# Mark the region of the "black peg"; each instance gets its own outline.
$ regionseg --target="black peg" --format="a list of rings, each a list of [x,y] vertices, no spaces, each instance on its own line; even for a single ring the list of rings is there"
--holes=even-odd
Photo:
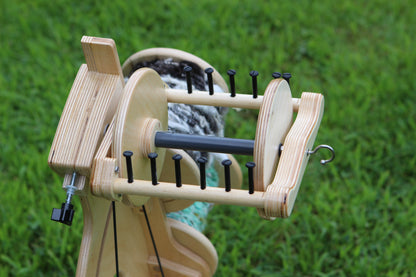
[[[231,97],[235,97],[236,94],[235,89],[235,79],[236,71],[232,69],[231,69],[227,71],[228,76],[229,74],[230,85],[230,89]]]
[[[281,142],[278,147],[278,156],[280,157],[283,150],[283,145]]]
[[[248,169],[248,178],[249,194],[253,194],[254,193],[254,189],[253,172],[253,168],[254,168],[256,164],[253,162],[248,162],[247,161],[246,166]]]
[[[250,73],[249,73],[252,78],[253,97],[253,98],[257,98],[258,93],[257,82],[257,76],[259,75],[258,71],[252,70],[254,71],[250,71]]]
[[[224,166],[224,171],[225,187],[225,191],[227,192],[231,191],[231,187],[230,172],[230,167],[232,163],[231,160],[227,159],[222,161],[222,165]]]
[[[214,72],[213,68],[206,68],[205,71],[206,75],[207,74],[209,90],[209,94],[212,95],[214,94],[213,83],[212,73]]]
[[[133,176],[132,163],[131,158],[133,154],[133,152],[131,151],[125,151],[124,150],[123,155],[126,159],[126,166],[128,179],[128,183],[133,183],[134,179]]]
[[[272,76],[274,79],[281,78],[282,76],[283,75],[279,72],[274,72],[273,71]]]
[[[289,81],[292,76],[291,73],[283,73],[282,75],[283,79],[287,81],[289,85]]]
[[[157,179],[156,161],[156,159],[158,156],[158,154],[153,152],[147,155],[150,160],[151,164],[151,171],[152,183],[153,185],[157,185],[158,184]]]
[[[175,165],[175,171],[176,183],[176,187],[180,187],[182,186],[181,179],[181,174],[180,161],[182,158],[183,157],[179,154],[177,154],[172,157],[173,161],[174,159]]]
[[[186,75],[186,79],[187,83],[188,94],[191,94],[192,92],[192,82],[191,75],[192,67],[190,66],[185,66],[184,69]]]
[[[208,161],[207,158],[203,157],[199,157],[197,161],[199,163],[200,173],[200,186],[203,191],[206,187],[206,178],[205,165],[207,162]]]

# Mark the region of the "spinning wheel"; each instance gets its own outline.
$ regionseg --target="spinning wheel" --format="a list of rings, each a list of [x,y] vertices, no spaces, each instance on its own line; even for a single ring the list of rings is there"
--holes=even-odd
[[[217,255],[214,247],[202,233],[183,223],[166,217],[166,212],[181,210],[196,201],[255,207],[261,216],[270,219],[277,217],[288,217],[291,213],[305,168],[323,115],[323,95],[314,93],[303,93],[301,99],[292,99],[288,82],[281,78],[272,79],[263,96],[257,96],[256,73],[251,74],[253,78],[253,95],[236,94],[233,82],[230,96],[224,80],[208,63],[190,54],[178,50],[159,48],[142,51],[129,58],[121,69],[114,42],[109,39],[83,37],[81,41],[87,63],[81,66],[67,101],[50,151],[49,164],[52,169],[64,176],[64,187],[67,191],[67,198],[60,209],[53,209],[52,220],[71,225],[74,212],[71,202],[74,193],[80,196],[84,214],[84,232],[79,256],[77,276],[112,276],[116,273],[122,276],[213,276],[217,266]],[[254,141],[220,137],[168,132],[168,103],[260,109]],[[134,69],[136,61],[148,61],[167,58],[192,62],[197,67],[206,69],[209,91],[197,91],[193,88],[189,68],[185,68],[184,73],[187,77],[188,89],[172,89],[167,86],[155,70],[148,68]],[[183,150],[222,153],[228,154],[219,171],[221,187],[206,186],[205,158],[194,160]],[[252,155],[255,163],[248,163],[249,177],[249,191],[240,189],[241,177],[240,167],[230,154]],[[214,93],[214,84],[222,89],[225,93]],[[122,71],[126,75],[132,73],[125,85]],[[293,123],[293,111],[299,113]]]

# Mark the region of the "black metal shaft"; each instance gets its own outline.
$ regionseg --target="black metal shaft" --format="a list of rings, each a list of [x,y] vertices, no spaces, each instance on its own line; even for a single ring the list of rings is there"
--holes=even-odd
[[[222,165],[224,166],[224,173],[225,187],[225,191],[227,192],[231,191],[231,182],[230,171],[230,167],[232,163],[231,160],[227,159],[222,161]]]
[[[191,75],[192,67],[189,66],[185,66],[184,69],[186,77],[187,84],[188,94],[191,94],[192,92],[192,79]]]
[[[125,151],[124,150],[123,155],[126,159],[126,166],[128,178],[128,183],[133,183],[134,179],[133,176],[132,163],[131,158],[133,154],[133,152],[129,151]]]
[[[249,194],[253,194],[254,193],[254,189],[253,172],[253,168],[255,167],[255,163],[253,162],[248,162],[247,161],[246,166],[248,169],[248,180]]]
[[[282,76],[282,78],[288,82],[289,85],[290,83],[290,81],[289,81],[292,76],[292,74],[290,73],[283,73]]]
[[[175,167],[175,171],[176,187],[180,187],[182,186],[181,177],[181,172],[180,161],[182,158],[183,157],[179,154],[177,154],[172,157],[173,161],[174,159]]]
[[[207,158],[203,157],[199,157],[197,161],[198,161],[200,170],[200,187],[203,191],[206,187],[206,170],[205,165],[207,162],[208,161]]]
[[[155,139],[155,146],[158,147],[179,149],[200,151],[207,152],[224,153],[244,155],[253,155],[254,144],[254,140],[239,139],[229,138],[210,136],[206,136],[183,134],[172,133],[168,132],[156,132]]]
[[[152,183],[153,185],[157,185],[158,184],[157,179],[156,159],[158,156],[158,154],[156,153],[150,153],[148,156],[149,160],[150,158],[151,166],[151,173]]]
[[[257,98],[258,93],[257,80],[257,76],[260,74],[256,71],[254,70],[249,73],[249,74],[252,78],[252,84],[253,94],[253,98]]]
[[[213,68],[207,68],[206,67],[205,72],[207,75],[209,90],[209,94],[212,95],[214,94],[213,81],[212,73],[214,72]]]
[[[232,69],[231,69],[227,71],[228,76],[229,74],[230,85],[230,89],[231,97],[235,97],[236,93],[235,88],[235,77],[234,77],[236,73],[236,71]]]

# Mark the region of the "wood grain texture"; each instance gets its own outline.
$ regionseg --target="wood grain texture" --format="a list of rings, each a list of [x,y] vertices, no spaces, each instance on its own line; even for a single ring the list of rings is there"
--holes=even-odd
[[[123,155],[124,151],[133,151],[132,161],[134,178],[149,180],[151,179],[150,168],[150,161],[148,157],[142,154],[143,152],[140,148],[140,135],[146,126],[149,118],[159,120],[162,130],[167,130],[168,113],[167,112],[167,103],[164,84],[159,75],[154,70],[147,68],[143,68],[136,71],[131,77],[127,83],[118,107],[115,124],[114,135],[114,140],[112,145],[114,156],[117,160],[120,171],[120,176],[127,177],[127,172],[125,163],[125,159]],[[149,199],[139,196],[129,197],[125,196],[124,202],[132,205],[139,206],[143,205]],[[158,155],[157,161],[158,175],[160,176],[161,169],[164,161],[165,149],[159,148],[155,151]]]
[[[264,196],[265,198],[265,213],[267,217],[288,217],[291,213],[309,157],[308,150],[311,150],[317,134],[323,114],[324,106],[324,98],[321,94],[311,93],[303,93],[301,99],[301,103],[299,108],[299,112],[293,125],[284,142],[284,147],[276,173],[272,184],[268,186]]]
[[[271,81],[266,89],[264,99],[259,114],[257,123],[255,141],[253,159],[256,164],[253,174],[254,178],[255,190],[263,192],[273,179],[279,160],[279,147],[284,141],[285,137],[291,126],[292,122],[293,113],[291,92],[289,86],[285,80],[281,79],[275,79]]]
[[[124,86],[124,82],[121,73],[121,68],[115,46],[114,41],[107,39],[98,39],[90,37],[83,37],[82,44],[87,63],[81,66],[76,77],[70,92],[61,117],[50,152],[48,160],[49,166],[57,172],[61,174],[67,174],[75,171],[84,176],[89,176],[91,170],[93,158],[103,137],[105,126],[110,123],[115,112]],[[103,59],[113,61],[111,62],[102,62]],[[117,69],[109,69],[114,66]]]
[[[116,202],[119,263],[121,276],[160,276],[159,267],[144,213],[143,206],[147,213],[165,276],[213,276],[218,263],[218,257],[214,247],[203,234],[188,226],[175,220],[166,218],[166,212],[181,210],[196,201],[255,207],[263,218],[288,217],[291,213],[314,141],[323,115],[324,99],[322,95],[314,93],[303,93],[300,99],[292,98],[288,83],[282,79],[272,79],[263,96],[254,99],[249,95],[237,95],[233,98],[226,94],[215,94],[211,96],[206,92],[196,92],[189,96],[186,91],[169,89],[154,70],[145,68],[134,71],[125,87],[122,73],[130,73],[136,62],[169,58],[194,62],[202,68],[213,67],[200,58],[179,50],[164,48],[155,48],[141,51],[131,56],[121,68],[114,40],[84,36],[81,41],[86,61],[80,68],[73,84],[54,138],[48,160],[50,167],[64,176],[64,187],[70,183],[72,171],[80,174],[75,183],[79,190],[84,217],[84,228],[77,269],[77,276],[115,276],[112,199]],[[153,141],[155,132],[167,130],[167,102],[260,109],[255,138],[254,159],[256,166],[254,174],[255,192],[251,195],[245,190],[241,190],[242,174],[237,161],[231,156],[227,157],[234,162],[231,169],[232,191],[227,193],[222,187],[224,180],[221,167],[217,168],[220,187],[208,187],[204,190],[199,189],[199,169],[195,162],[181,150],[156,148]],[[170,157],[178,153],[182,155],[182,188],[175,187],[174,164]],[[150,180],[150,162],[146,155],[150,152],[157,152],[159,156],[157,160],[158,185],[153,185]],[[134,182],[128,184],[124,153],[127,149],[134,152],[132,159]],[[218,72],[214,70],[213,80],[227,93],[227,85]],[[278,153],[281,142],[284,146],[280,159]],[[299,112],[293,125],[293,112]]]

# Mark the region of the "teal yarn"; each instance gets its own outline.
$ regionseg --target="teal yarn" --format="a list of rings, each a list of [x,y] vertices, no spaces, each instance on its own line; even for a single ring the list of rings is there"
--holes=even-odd
[[[207,221],[207,217],[210,210],[212,209],[213,205],[212,203],[200,202],[195,202],[190,206],[180,211],[169,213],[168,212],[167,217],[177,220],[186,224],[192,227],[201,232],[205,229]],[[207,169],[206,174],[206,182],[207,186],[218,187],[219,178],[217,172],[212,166]]]

